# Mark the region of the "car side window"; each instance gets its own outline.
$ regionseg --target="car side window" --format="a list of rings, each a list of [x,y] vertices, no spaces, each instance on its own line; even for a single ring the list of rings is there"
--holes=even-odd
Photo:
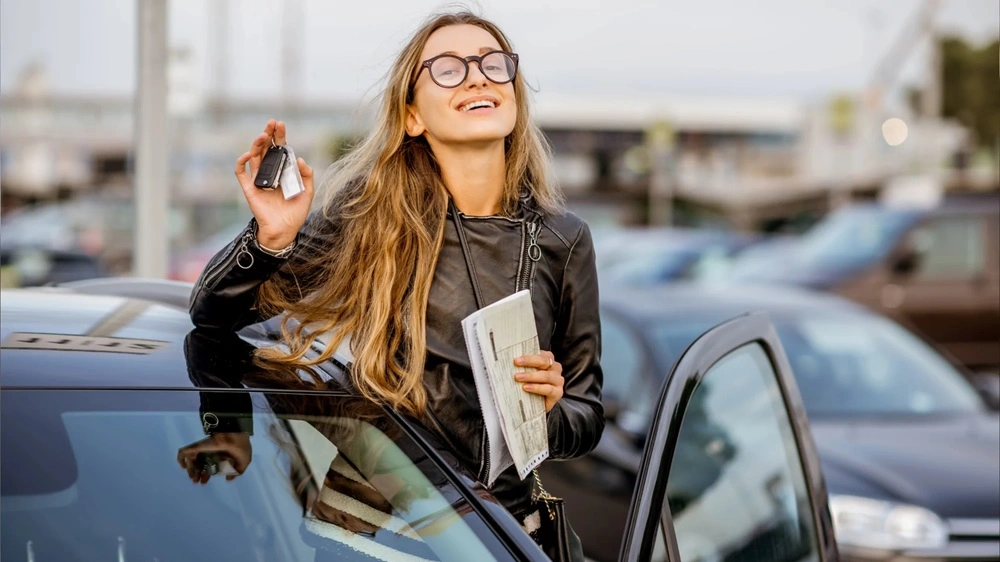
[[[605,365],[614,365],[613,372],[607,372],[603,384],[602,392],[608,397],[618,400],[626,399],[630,390],[638,381],[642,358],[642,350],[634,336],[622,322],[612,315],[604,314],[601,319],[601,362]]]
[[[983,220],[973,217],[950,217],[931,220],[919,227],[911,233],[911,242],[921,257],[913,277],[923,279],[931,279],[971,277],[982,272],[984,267],[984,256],[985,236]]]
[[[666,502],[682,561],[717,560],[767,560],[775,562],[810,561],[821,559],[808,489],[787,408],[777,380],[777,375],[763,347],[756,342],[736,348],[712,366],[694,390],[683,417],[667,481]]]

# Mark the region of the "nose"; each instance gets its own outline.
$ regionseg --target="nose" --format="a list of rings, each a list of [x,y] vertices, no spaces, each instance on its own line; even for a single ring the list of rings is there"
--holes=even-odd
[[[466,83],[467,87],[478,86],[487,86],[488,79],[483,72],[481,66],[481,62],[477,61],[469,61],[468,64],[469,68],[467,77],[466,78]]]

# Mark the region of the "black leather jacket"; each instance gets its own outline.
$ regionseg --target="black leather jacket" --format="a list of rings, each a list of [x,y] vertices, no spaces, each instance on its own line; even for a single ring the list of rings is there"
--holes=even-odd
[[[568,459],[586,454],[596,446],[605,425],[601,399],[600,330],[598,290],[593,243],[587,224],[575,215],[547,216],[537,210],[530,198],[524,198],[515,217],[475,217],[458,214],[475,268],[485,305],[525,288],[530,288],[541,350],[550,350],[563,367],[564,396],[547,415],[551,459]],[[469,470],[482,481],[486,480],[484,425],[460,321],[478,308],[454,217],[449,213],[443,244],[435,272],[427,310],[427,352],[424,383],[428,393],[428,422]],[[252,220],[245,231],[211,260],[193,290],[190,311],[196,327],[234,330],[260,320],[253,308],[257,287],[282,268],[287,259],[268,256],[253,244],[256,224]],[[525,508],[531,493],[533,478],[519,479],[514,468],[509,468],[490,489],[509,510],[517,514]],[[335,235],[336,227],[317,213],[312,216],[299,234],[296,249],[288,259],[295,260],[297,253],[321,247],[323,236]]]

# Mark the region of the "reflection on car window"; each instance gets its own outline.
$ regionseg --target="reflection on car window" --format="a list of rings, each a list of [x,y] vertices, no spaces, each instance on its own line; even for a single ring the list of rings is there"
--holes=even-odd
[[[933,220],[922,226],[912,233],[912,242],[921,257],[915,273],[917,277],[929,279],[948,278],[966,278],[981,273],[984,266],[984,230],[982,220],[967,216],[966,218],[949,218]]]
[[[684,415],[667,482],[667,499],[682,560],[688,562],[715,560],[788,562],[818,560],[818,546],[807,488],[787,412],[773,371],[763,349],[757,344],[748,344],[732,352],[710,368],[692,395]]]
[[[324,401],[342,402],[339,414],[316,417],[275,413],[273,395],[253,394],[254,411],[238,414],[219,412],[204,418],[197,398],[183,403],[184,392],[156,393],[164,399],[150,401],[151,392],[53,391],[21,391],[4,395],[2,429],[4,464],[2,492],[2,559],[23,560],[28,547],[36,560],[113,560],[117,548],[127,553],[127,560],[446,560],[492,559],[496,541],[435,465],[390,423],[354,414],[357,400],[325,396]],[[189,479],[188,462],[197,463],[197,480]],[[226,441],[209,452],[202,447],[210,440]],[[226,430],[205,436],[206,427]]]
[[[812,416],[867,415],[901,415],[971,412],[982,407],[975,391],[950,364],[916,337],[887,319],[869,315],[838,318],[808,317],[804,316],[795,320],[779,322],[776,327],[794,373],[808,414]]]

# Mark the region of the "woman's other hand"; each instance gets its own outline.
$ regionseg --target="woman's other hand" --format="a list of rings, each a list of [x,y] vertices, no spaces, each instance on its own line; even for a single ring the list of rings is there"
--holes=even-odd
[[[562,374],[562,366],[550,351],[543,351],[537,355],[527,355],[516,358],[514,362],[516,367],[534,367],[536,371],[515,373],[515,379],[523,384],[523,388],[527,392],[540,395],[545,398],[545,409],[548,413],[563,396],[564,380]]]
[[[222,458],[228,461],[238,474],[226,474],[226,480],[230,481],[243,474],[248,467],[252,459],[252,448],[248,433],[217,433],[197,442],[179,449],[177,455],[178,464],[187,471],[189,478],[195,483],[206,484],[213,475],[204,470],[203,462],[199,462],[199,455],[211,454]]]
[[[264,246],[277,250],[286,247],[294,241],[297,234],[306,221],[314,194],[313,187],[313,171],[302,158],[298,158],[297,163],[304,184],[305,192],[289,200],[285,200],[281,189],[259,189],[254,184],[254,179],[263,158],[273,139],[274,143],[282,146],[286,144],[286,128],[284,122],[271,120],[267,124],[263,132],[255,138],[249,150],[236,160],[235,173],[251,210],[258,224],[257,241]]]

